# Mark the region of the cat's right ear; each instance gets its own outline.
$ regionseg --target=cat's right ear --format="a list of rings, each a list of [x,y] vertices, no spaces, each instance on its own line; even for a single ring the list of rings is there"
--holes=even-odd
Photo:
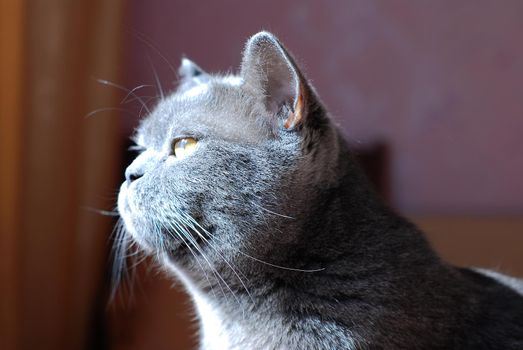
[[[293,129],[300,128],[307,123],[306,117],[308,113],[310,104],[313,100],[313,94],[307,82],[291,55],[273,34],[266,32],[260,32],[251,37],[247,43],[243,55],[241,70],[241,74],[244,81],[244,87],[262,99],[268,113],[273,116],[281,116],[282,110],[285,114],[283,125],[286,129]]]

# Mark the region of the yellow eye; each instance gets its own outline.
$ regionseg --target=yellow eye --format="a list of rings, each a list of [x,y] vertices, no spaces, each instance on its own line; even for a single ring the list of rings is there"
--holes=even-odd
[[[188,156],[194,152],[198,141],[194,138],[188,137],[189,138],[185,138],[179,139],[175,142],[173,151],[176,158],[181,159],[183,159]]]

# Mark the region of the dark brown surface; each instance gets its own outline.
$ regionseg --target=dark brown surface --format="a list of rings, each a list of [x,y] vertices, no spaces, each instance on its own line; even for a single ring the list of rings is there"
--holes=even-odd
[[[2,63],[9,58],[3,53],[16,54],[19,47],[24,52],[16,63],[6,62],[7,79],[17,79],[12,85],[2,77],[2,86],[15,89],[2,97],[10,101],[1,107],[11,114],[5,119],[2,113],[2,150],[2,165],[7,161],[6,178],[2,167],[2,185],[8,185],[10,190],[2,193],[2,242],[0,255],[5,258],[10,279],[5,281],[3,274],[0,288],[8,287],[8,308],[4,309],[2,294],[2,331],[8,331],[7,344],[3,344],[4,336],[0,337],[0,349],[82,349],[88,347],[94,317],[103,288],[108,239],[113,220],[91,212],[88,208],[111,209],[113,190],[118,169],[119,129],[119,121],[113,117],[87,119],[84,115],[100,105],[116,105],[121,97],[111,91],[100,89],[91,78],[92,74],[114,80],[119,56],[119,25],[121,2],[52,0],[44,2],[24,2],[19,14],[9,10],[6,15],[23,16],[22,28],[11,28],[13,46],[2,51]],[[11,205],[5,206],[3,194],[7,195]],[[9,318],[4,328],[4,314]]]
[[[19,195],[20,191],[20,157],[22,142],[22,125],[20,116],[22,109],[24,87],[22,83],[24,76],[24,48],[23,44],[24,30],[24,17],[25,3],[15,0],[0,1],[0,66],[0,195],[0,349],[14,349],[18,346],[17,327],[20,317],[18,313],[17,267],[19,246],[17,239],[20,233],[21,208]]]
[[[138,350],[153,349],[157,350],[194,349],[197,343],[197,323],[193,315],[191,302],[179,284],[168,278],[162,273],[156,273],[149,262],[137,269],[135,281],[129,289],[120,292],[119,296],[108,311],[109,321],[109,348],[117,350]]]

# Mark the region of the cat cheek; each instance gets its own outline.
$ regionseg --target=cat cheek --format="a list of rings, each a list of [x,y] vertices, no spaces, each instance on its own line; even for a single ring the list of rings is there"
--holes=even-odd
[[[125,181],[120,187],[120,191],[118,197],[118,202],[117,204],[119,213],[124,219],[139,215],[139,207],[137,204],[137,200],[136,183],[127,184]]]

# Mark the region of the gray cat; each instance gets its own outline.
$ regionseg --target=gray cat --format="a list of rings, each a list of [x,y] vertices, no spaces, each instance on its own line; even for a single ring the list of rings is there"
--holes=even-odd
[[[442,261],[434,252],[418,229],[385,206],[370,187],[325,108],[289,53],[273,35],[262,31],[250,38],[244,51],[240,74],[236,76],[210,75],[185,58],[180,68],[181,83],[175,92],[161,100],[153,112],[141,122],[134,140],[143,151],[126,170],[126,180],[120,188],[118,206],[126,231],[124,238],[135,242],[182,282],[192,297],[200,321],[201,349],[523,349],[523,282],[489,271],[456,268]]]

